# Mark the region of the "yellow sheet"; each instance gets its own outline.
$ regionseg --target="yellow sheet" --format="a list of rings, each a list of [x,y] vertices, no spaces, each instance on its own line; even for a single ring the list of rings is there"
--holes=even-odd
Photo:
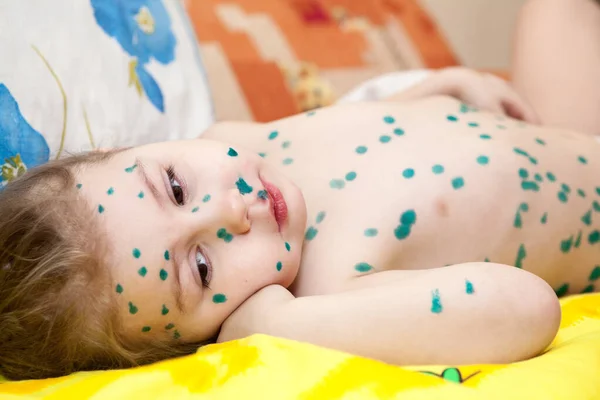
[[[0,385],[0,398],[92,399],[192,399],[199,398],[222,399],[382,399],[399,398],[403,400],[422,399],[545,399],[591,400],[600,398],[600,293],[569,297],[562,301],[563,318],[558,336],[544,354],[534,359],[508,365],[439,366],[401,368],[305,344],[259,335],[233,342],[204,347],[194,355],[128,370],[81,373],[62,378],[35,381],[7,382]]]

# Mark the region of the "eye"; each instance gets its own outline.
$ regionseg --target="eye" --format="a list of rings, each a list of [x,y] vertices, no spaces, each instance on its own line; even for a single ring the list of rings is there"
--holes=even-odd
[[[169,166],[167,170],[167,174],[172,193],[177,205],[182,206],[184,205],[185,198],[183,189],[179,179],[176,174],[173,166]]]
[[[196,263],[202,283],[204,287],[208,287],[210,282],[211,274],[211,268],[206,259],[198,247],[196,254]]]

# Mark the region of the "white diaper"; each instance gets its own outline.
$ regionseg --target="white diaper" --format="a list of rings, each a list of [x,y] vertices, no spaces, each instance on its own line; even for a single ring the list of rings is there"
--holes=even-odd
[[[339,99],[338,103],[344,103],[362,101],[369,101],[378,100],[390,96],[422,81],[430,75],[433,71],[425,69],[413,70],[400,72],[396,72],[378,76],[359,85],[353,89],[343,97]]]

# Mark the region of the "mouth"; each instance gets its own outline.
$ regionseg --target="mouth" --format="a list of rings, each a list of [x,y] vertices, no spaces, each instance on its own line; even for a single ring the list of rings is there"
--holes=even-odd
[[[262,182],[269,197],[271,206],[271,210],[278,225],[279,232],[281,232],[282,227],[287,220],[288,214],[288,210],[286,202],[281,192],[278,187],[270,183],[263,180]]]

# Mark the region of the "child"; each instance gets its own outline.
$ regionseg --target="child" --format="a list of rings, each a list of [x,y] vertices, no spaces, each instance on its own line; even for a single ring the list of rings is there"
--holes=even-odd
[[[9,185],[0,196],[0,263],[3,267],[0,288],[0,367],[3,375],[15,379],[56,376],[84,369],[127,367],[192,352],[202,343],[235,339],[259,332],[309,342],[397,364],[451,364],[512,362],[536,355],[550,343],[559,327],[560,309],[553,288],[560,294],[592,291],[600,270],[595,264],[600,240],[598,170],[599,146],[593,138],[570,130],[577,127],[589,134],[600,130],[595,111],[582,108],[575,110],[545,99],[561,97],[562,87],[536,81],[551,75],[521,75],[537,63],[548,71],[558,67],[529,49],[539,26],[567,10],[596,16],[584,27],[578,18],[561,30],[549,30],[545,39],[567,38],[581,28],[600,35],[600,9],[589,0],[533,2],[525,7],[517,44],[514,80],[530,99],[543,125],[561,125],[567,129],[538,127],[538,118],[521,97],[503,81],[463,69],[442,70],[421,84],[386,101],[336,106],[266,124],[226,123],[214,125],[200,140],[162,143],[104,153],[77,156],[39,167]],[[563,49],[568,59],[596,65],[585,79],[596,84],[600,54],[591,41]],[[598,91],[588,90],[563,101],[598,104]]]

